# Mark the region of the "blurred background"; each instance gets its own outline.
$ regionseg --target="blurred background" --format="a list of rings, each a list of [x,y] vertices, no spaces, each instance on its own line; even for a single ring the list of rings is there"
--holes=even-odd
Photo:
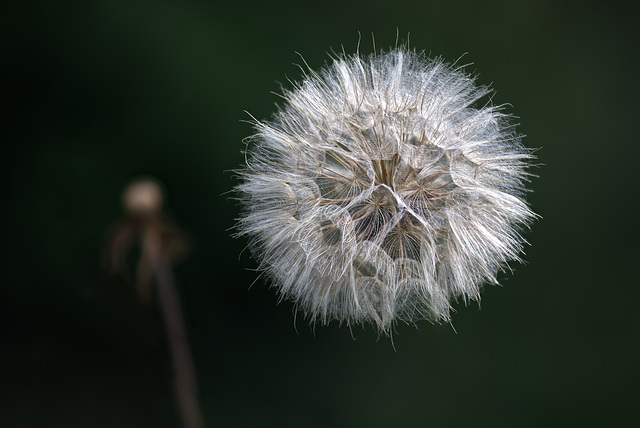
[[[193,243],[189,257],[175,267],[175,275],[183,305],[199,382],[201,405],[207,427],[421,426],[444,427],[615,426],[633,416],[639,401],[640,289],[631,269],[638,259],[637,192],[638,135],[630,129],[638,117],[638,69],[636,13],[620,4],[576,1],[428,1],[220,2],[107,0],[93,1],[25,2],[5,8],[0,18],[3,80],[2,235],[4,278],[0,287],[0,427],[178,427],[170,379],[172,365],[158,308],[141,304],[132,285],[101,269],[102,249],[109,231],[123,216],[120,200],[123,188],[134,176],[151,175],[162,181],[168,195],[167,210]],[[243,240],[229,238],[239,208],[229,192],[237,182],[232,171],[242,163],[243,138],[252,133],[249,114],[267,120],[274,111],[281,85],[301,78],[299,52],[313,69],[324,65],[331,50],[355,52],[361,32],[360,52],[372,52],[371,32],[378,48],[387,48],[410,35],[410,45],[455,62],[462,54],[481,84],[493,84],[495,104],[510,103],[528,147],[540,149],[529,201],[542,217],[527,234],[526,265],[513,265],[515,274],[501,276],[502,287],[485,287],[481,306],[457,304],[452,325],[398,325],[392,339],[378,336],[371,327],[311,326],[258,277]]]

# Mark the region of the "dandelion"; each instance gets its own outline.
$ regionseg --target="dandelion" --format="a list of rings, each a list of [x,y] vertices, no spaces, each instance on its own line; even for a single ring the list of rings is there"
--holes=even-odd
[[[245,168],[240,173],[242,182],[237,186],[244,209],[238,225],[240,235],[249,237],[249,246],[264,272],[278,289],[282,297],[289,299],[313,322],[372,323],[387,334],[397,319],[410,323],[424,318],[432,322],[449,322],[452,302],[478,300],[482,283],[498,284],[497,273],[507,268],[507,261],[519,261],[524,241],[519,232],[536,217],[523,199],[527,179],[526,166],[531,157],[501,106],[475,104],[492,90],[475,84],[473,77],[439,59],[431,59],[424,54],[402,48],[365,57],[341,55],[319,72],[309,71],[303,81],[283,93],[285,102],[271,121],[256,121]]]

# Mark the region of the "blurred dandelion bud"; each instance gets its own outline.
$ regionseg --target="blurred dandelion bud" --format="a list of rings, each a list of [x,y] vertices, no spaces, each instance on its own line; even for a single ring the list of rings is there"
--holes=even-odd
[[[126,262],[127,255],[137,243],[140,248],[140,253],[135,280],[137,289],[142,302],[150,303],[153,288],[165,325],[173,363],[172,382],[174,387],[176,402],[184,428],[201,428],[203,424],[198,397],[195,369],[188,343],[181,302],[174,281],[172,266],[187,254],[188,244],[185,234],[176,227],[162,209],[165,197],[163,188],[158,181],[150,177],[136,179],[125,187],[122,196],[122,202],[127,215],[110,233],[105,250],[105,266],[124,277],[129,277]]]
[[[175,226],[171,220],[163,211],[165,197],[163,187],[159,181],[150,177],[142,177],[134,180],[125,187],[122,194],[122,202],[126,215],[111,231],[107,240],[103,262],[106,268],[130,280],[127,263],[127,258],[132,249],[138,246],[141,252],[135,277],[136,286],[143,302],[148,303],[151,297],[152,286],[156,269],[159,263],[172,265],[180,261],[186,256],[189,246],[189,241],[184,233]]]
[[[156,214],[161,211],[164,201],[164,196],[160,184],[152,179],[149,178],[137,180],[127,186],[124,191],[122,198],[124,207],[127,212],[134,215],[145,215]]]
[[[519,261],[524,240],[518,232],[536,217],[523,199],[527,179],[526,166],[533,155],[521,145],[520,137],[500,106],[474,104],[492,91],[488,87],[476,86],[473,77],[439,60],[402,48],[364,58],[359,55],[336,57],[334,63],[319,72],[309,71],[304,80],[282,94],[286,102],[270,122],[255,122],[256,134],[251,138],[246,167],[240,173],[242,182],[237,186],[244,209],[238,224],[239,235],[248,237],[252,252],[283,297],[289,298],[314,322],[372,323],[387,333],[397,319],[409,322],[424,319],[436,322],[449,321],[452,300],[479,300],[482,283],[497,283],[497,274],[512,260]]]

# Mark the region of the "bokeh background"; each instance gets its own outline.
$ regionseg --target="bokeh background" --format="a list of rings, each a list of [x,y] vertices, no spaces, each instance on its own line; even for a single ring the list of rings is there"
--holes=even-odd
[[[101,252],[108,229],[121,218],[120,193],[130,179],[142,174],[158,177],[168,192],[168,210],[193,241],[192,253],[174,271],[184,305],[197,372],[204,419],[209,427],[357,427],[361,426],[438,427],[617,426],[633,417],[639,401],[640,295],[635,265],[638,261],[638,133],[633,131],[638,113],[638,66],[635,12],[623,4],[576,1],[424,1],[222,2],[105,0],[93,1],[26,2],[7,7],[0,17],[3,83],[2,216],[3,276],[0,295],[0,427],[178,427],[170,382],[171,364],[158,309],[141,306],[131,285],[101,270]],[[324,65],[331,50],[354,52],[361,32],[360,51],[372,52],[371,32],[379,49],[395,45],[397,34],[416,48],[455,62],[462,54],[481,84],[494,84],[494,103],[510,103],[528,147],[540,149],[529,201],[542,217],[527,235],[526,265],[514,265],[515,275],[502,275],[502,287],[485,287],[481,306],[457,304],[452,325],[398,325],[392,339],[378,336],[372,328],[312,327],[260,279],[256,283],[255,262],[243,249],[246,242],[228,237],[239,209],[229,193],[236,182],[232,171],[242,163],[243,138],[253,133],[246,110],[260,120],[271,117],[281,84],[301,78],[299,52],[313,69]]]

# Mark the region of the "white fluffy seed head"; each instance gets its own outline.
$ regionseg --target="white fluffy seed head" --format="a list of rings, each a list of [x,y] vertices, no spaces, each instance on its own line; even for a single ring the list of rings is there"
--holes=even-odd
[[[370,322],[386,333],[397,319],[412,322],[423,318],[434,322],[449,321],[452,300],[478,300],[482,283],[497,283],[496,275],[511,260],[518,260],[524,240],[518,232],[536,217],[523,199],[527,162],[532,157],[500,108],[489,104],[479,107],[474,104],[491,91],[487,87],[475,86],[474,78],[436,59],[405,49],[397,49],[364,58],[358,55],[336,57],[333,64],[316,73],[312,71],[292,90],[284,90],[285,103],[270,122],[256,122],[246,167],[240,172],[242,181],[237,187],[245,210],[238,224],[240,235],[248,235],[250,249],[283,297],[289,298],[314,322],[326,323],[334,319],[350,324]]]

